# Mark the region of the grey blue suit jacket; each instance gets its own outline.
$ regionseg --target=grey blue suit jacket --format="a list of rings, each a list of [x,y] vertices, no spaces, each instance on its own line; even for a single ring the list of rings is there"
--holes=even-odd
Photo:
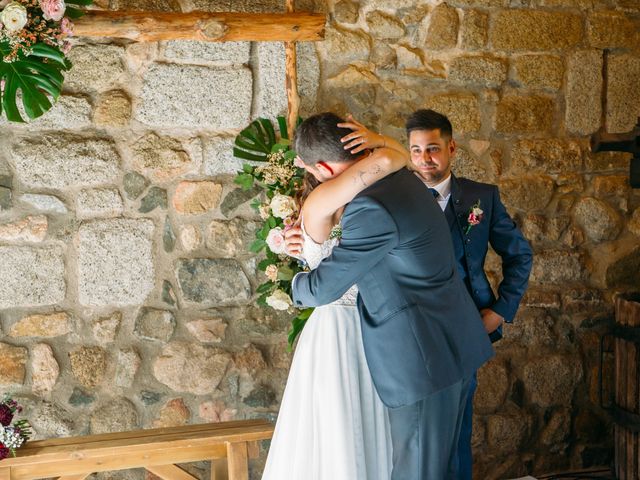
[[[533,253],[530,246],[502,204],[497,186],[452,176],[451,187],[451,195],[445,213],[450,229],[460,276],[463,280],[478,309],[490,308],[503,317],[507,323],[512,321],[527,287],[532,264]],[[502,280],[495,295],[485,274],[484,265],[489,244],[502,259]],[[472,206],[478,202],[484,213],[481,222],[467,230],[469,212]],[[501,328],[491,334],[491,340],[496,341],[502,337]]]
[[[346,207],[342,220],[342,237],[340,243],[316,270],[296,275],[293,287],[294,302],[298,306],[320,306],[338,299],[355,283],[359,289],[358,305],[362,324],[363,342],[368,364],[380,398],[388,407],[397,407],[414,403],[469,376],[493,355],[493,349],[483,327],[478,310],[458,274],[447,222],[434,198],[415,175],[404,169],[367,188]]]

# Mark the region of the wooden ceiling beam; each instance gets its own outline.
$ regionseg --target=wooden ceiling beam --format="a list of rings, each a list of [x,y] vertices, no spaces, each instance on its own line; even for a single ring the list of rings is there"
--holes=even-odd
[[[282,41],[286,42],[305,41],[319,41],[324,39],[326,16],[322,14],[303,12],[277,13],[256,13],[164,12],[108,11],[91,10],[75,22],[74,35],[82,37],[102,37],[127,39],[143,42],[150,42],[168,40],[190,40],[223,42],[234,41]]]

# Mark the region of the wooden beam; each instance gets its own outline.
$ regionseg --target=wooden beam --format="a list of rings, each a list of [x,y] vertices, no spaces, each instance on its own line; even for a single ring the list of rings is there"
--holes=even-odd
[[[325,24],[325,15],[305,12],[289,13],[261,13],[157,12],[113,11],[91,10],[75,22],[74,35],[82,37],[104,37],[130,39],[135,41],[148,42],[167,40],[191,40],[224,42],[229,41],[319,41],[324,38]]]
[[[147,466],[145,469],[164,480],[198,480],[198,479],[182,469],[175,465],[161,465],[156,466]]]
[[[287,122],[289,134],[291,139],[293,134],[299,114],[299,98],[297,80],[297,62],[296,45],[294,41],[289,41],[285,43],[285,65],[286,85],[288,109],[288,113]],[[294,0],[286,0],[286,10],[288,15],[294,14]]]

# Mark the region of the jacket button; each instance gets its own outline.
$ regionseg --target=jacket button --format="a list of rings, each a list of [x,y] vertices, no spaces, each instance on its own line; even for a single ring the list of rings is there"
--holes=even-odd
[[[470,257],[471,255],[470,251],[469,253],[468,251],[466,254],[467,257]]]
[[[466,241],[466,242],[468,245],[471,241],[471,239],[467,238]]]
[[[457,205],[461,204],[460,203],[460,199],[456,199],[454,203]]]
[[[464,214],[463,213],[459,213],[458,215],[458,219],[459,217],[460,219],[464,218]]]
[[[475,291],[474,289],[474,294],[476,294],[476,296],[479,292],[480,291],[476,289]]]

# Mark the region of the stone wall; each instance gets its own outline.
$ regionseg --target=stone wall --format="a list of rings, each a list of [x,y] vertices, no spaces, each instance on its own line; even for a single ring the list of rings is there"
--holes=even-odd
[[[231,176],[241,163],[230,154],[233,136],[255,116],[274,116],[286,109],[282,44],[165,42],[150,44],[79,40],[71,55],[75,68],[68,76],[64,96],[49,114],[25,127],[0,121],[0,389],[11,392],[25,405],[39,438],[254,417],[275,418],[291,358],[285,347],[289,316],[254,307],[255,287],[263,280],[248,249],[257,219],[247,204],[251,196],[236,189]],[[597,405],[598,336],[612,323],[611,295],[640,284],[640,193],[628,188],[628,155],[589,152],[588,136],[604,124],[611,133],[630,130],[640,114],[640,5],[634,0],[453,0],[446,3],[405,0],[297,2],[297,6],[329,13],[326,42],[298,45],[303,114],[330,109],[352,113],[372,127],[403,138],[404,115],[420,107],[433,107],[451,116],[461,149],[454,169],[463,176],[499,184],[506,205],[536,249],[530,290],[495,359],[480,372],[474,442],[477,478],[492,479],[607,463],[612,458],[611,425]],[[282,10],[281,2],[104,0],[102,7],[172,10]],[[487,263],[493,281],[500,281],[500,263],[491,255]],[[252,465],[252,478],[258,478],[264,457]],[[141,478],[140,471],[102,478]],[[600,95],[605,88],[607,100],[604,112]],[[205,475],[205,465],[188,467]]]

